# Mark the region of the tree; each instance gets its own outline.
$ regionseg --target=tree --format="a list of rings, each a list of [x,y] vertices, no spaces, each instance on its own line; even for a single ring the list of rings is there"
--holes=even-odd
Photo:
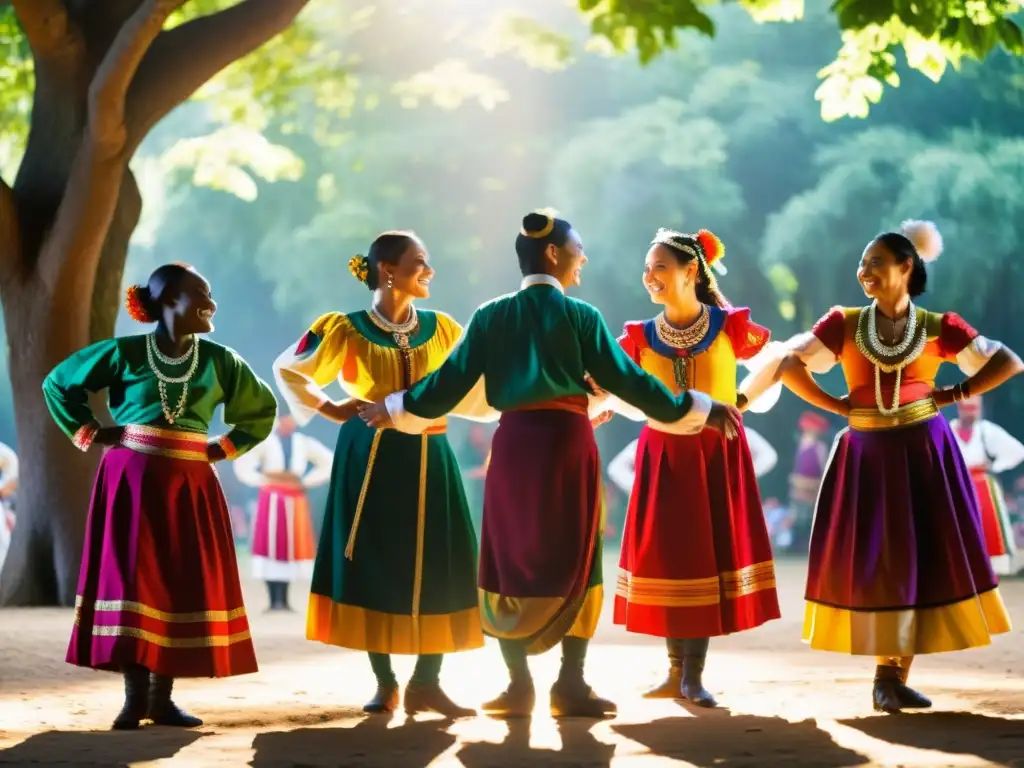
[[[920,0],[911,4],[897,0],[837,0],[830,5],[842,34],[842,45],[834,61],[819,71],[822,83],[815,95],[825,120],[867,116],[871,104],[879,103],[885,85],[899,86],[896,52],[902,47],[908,65],[938,83],[949,65],[958,70],[964,58],[982,60],[1000,46],[1015,56],[1024,56],[1024,35],[1013,17],[1024,8],[1019,0]],[[578,0],[579,8],[590,16],[592,32],[607,39],[618,52],[635,48],[642,63],[649,63],[665,50],[678,46],[678,30],[692,29],[711,37],[717,30],[708,7],[727,3],[704,0],[676,0],[654,3],[649,0]],[[740,0],[740,4],[759,22],[791,22],[804,18],[804,0]]]
[[[84,527],[81,519],[95,464],[82,459],[50,420],[41,396],[40,383],[55,363],[94,340],[112,335],[128,241],[140,215],[142,201],[129,163],[144,137],[166,115],[218,73],[289,27],[308,0],[244,0],[221,10],[212,2],[196,2],[188,9],[192,15],[165,29],[168,19],[185,5],[185,0],[14,0],[1,13],[16,13],[33,63],[16,71],[19,78],[34,78],[31,122],[25,152],[13,185],[0,180],[0,287],[10,351],[10,367],[22,465],[21,512],[0,584],[0,605],[73,605]]]

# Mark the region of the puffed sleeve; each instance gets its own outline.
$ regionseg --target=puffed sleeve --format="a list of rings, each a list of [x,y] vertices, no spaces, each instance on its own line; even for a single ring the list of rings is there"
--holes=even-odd
[[[224,451],[227,459],[234,459],[243,455],[265,440],[272,432],[277,413],[277,402],[270,387],[256,375],[247,363],[231,349],[222,348],[224,403],[223,421],[232,429],[217,441]]]
[[[724,326],[724,330],[730,341],[737,360],[748,360],[762,351],[771,338],[770,330],[753,322],[750,317],[750,310],[746,308],[736,308],[728,310]]]
[[[282,395],[297,423],[301,426],[308,424],[319,410],[323,403],[330,400],[322,389],[338,377],[344,366],[352,326],[347,316],[342,313],[328,313],[317,319],[297,343],[280,355],[274,364],[275,379]]]
[[[958,314],[949,312],[942,315],[938,338],[940,354],[943,360],[956,363],[963,373],[968,376],[976,374],[1003,346],[1000,342],[988,339],[980,334]]]

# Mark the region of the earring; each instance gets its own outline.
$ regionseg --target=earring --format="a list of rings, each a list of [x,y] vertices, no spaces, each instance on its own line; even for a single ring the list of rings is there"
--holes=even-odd
[[[387,285],[388,289],[392,289],[393,287],[393,277],[389,275]]]

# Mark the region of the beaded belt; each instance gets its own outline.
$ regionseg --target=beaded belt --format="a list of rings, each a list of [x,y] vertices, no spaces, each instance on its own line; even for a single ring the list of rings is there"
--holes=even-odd
[[[926,421],[938,415],[940,411],[933,399],[927,398],[901,406],[894,413],[884,414],[874,409],[852,409],[848,418],[849,427],[856,431],[879,431],[908,426]]]
[[[208,446],[207,434],[143,425],[126,425],[120,439],[120,445],[137,452],[187,460],[209,461],[207,450]]]
[[[578,395],[555,398],[550,400],[509,408],[507,412],[533,411],[540,410],[558,410],[565,411],[581,415],[588,415],[588,398],[584,395]]]

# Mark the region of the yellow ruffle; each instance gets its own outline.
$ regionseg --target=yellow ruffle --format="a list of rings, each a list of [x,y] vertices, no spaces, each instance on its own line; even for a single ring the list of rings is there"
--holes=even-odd
[[[441,654],[476,649],[484,645],[479,612],[476,607],[450,614],[422,614],[417,617],[375,611],[336,602],[322,595],[311,594],[308,606],[306,635],[308,639],[350,649],[379,653],[419,655],[424,654]]]
[[[992,636],[1009,632],[1012,625],[998,589],[994,589],[953,604],[932,608],[885,611],[854,611],[826,606],[807,601],[802,639],[814,649],[857,655],[901,657],[961,650],[990,645]]]

